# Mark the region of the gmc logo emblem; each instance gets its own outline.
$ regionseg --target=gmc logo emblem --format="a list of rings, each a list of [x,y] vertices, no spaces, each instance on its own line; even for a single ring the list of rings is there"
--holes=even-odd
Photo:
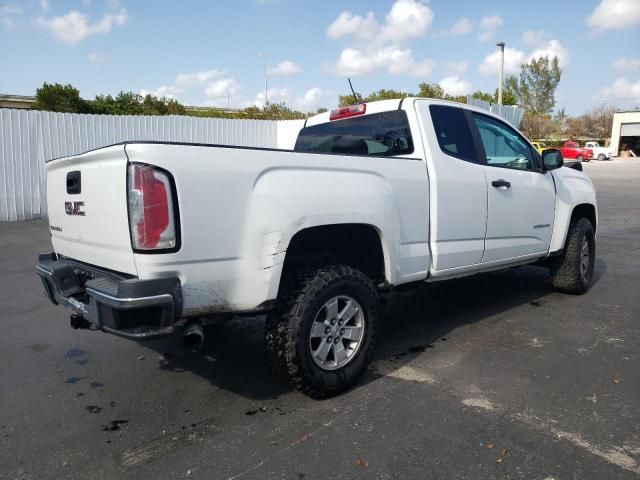
[[[65,211],[67,215],[85,216],[85,212],[82,210],[84,206],[84,201],[76,201],[74,202],[65,202]]]

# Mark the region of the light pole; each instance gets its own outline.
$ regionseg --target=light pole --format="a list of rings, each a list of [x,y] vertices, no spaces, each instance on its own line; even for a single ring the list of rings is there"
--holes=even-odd
[[[268,102],[268,91],[267,70],[267,54],[261,53],[263,54],[258,54],[258,57],[263,57],[264,59],[264,88],[265,106],[265,108]]]
[[[500,42],[496,43],[496,46],[500,47],[501,51],[500,70],[500,74],[498,92],[498,105],[502,105],[503,84],[504,66],[504,52],[505,42]]]

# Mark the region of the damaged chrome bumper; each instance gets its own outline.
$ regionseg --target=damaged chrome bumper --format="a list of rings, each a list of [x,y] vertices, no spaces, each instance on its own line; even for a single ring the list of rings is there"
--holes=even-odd
[[[181,312],[181,286],[179,278],[164,278],[145,280],[127,277],[57,256],[52,253],[39,256],[36,271],[40,277],[47,297],[54,303],[71,308],[88,322],[91,327],[126,338],[134,340],[150,340],[172,335]]]

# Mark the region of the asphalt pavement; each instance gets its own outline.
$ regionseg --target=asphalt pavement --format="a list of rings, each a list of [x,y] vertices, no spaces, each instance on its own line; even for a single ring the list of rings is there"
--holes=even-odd
[[[71,330],[68,310],[53,306],[44,296],[34,269],[37,253],[52,251],[44,221],[0,225],[0,479],[108,479],[123,478],[176,479],[519,479],[632,479],[640,476],[640,162],[634,158],[584,164],[597,189],[600,216],[594,284],[586,296],[556,294],[546,281],[545,268],[525,267],[448,282],[429,284],[388,298],[378,353],[367,375],[353,390],[333,399],[318,402],[301,395],[269,372],[263,342],[263,318],[237,319],[207,328],[205,347],[199,355],[184,350],[176,340],[139,344],[98,332]]]

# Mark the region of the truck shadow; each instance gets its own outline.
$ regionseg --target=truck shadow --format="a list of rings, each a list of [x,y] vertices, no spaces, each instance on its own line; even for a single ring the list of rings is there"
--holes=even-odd
[[[526,266],[497,272],[488,273],[440,283],[421,284],[404,290],[399,290],[387,296],[383,310],[383,320],[380,326],[378,349],[372,366],[356,388],[360,388],[380,377],[380,364],[393,361],[393,368],[398,369],[426,350],[445,340],[450,333],[463,325],[478,324],[480,328],[493,329],[501,314],[507,314],[513,309],[523,306],[534,308],[544,305],[547,296],[556,294],[547,280],[547,268]],[[205,343],[198,354],[184,349],[179,338],[152,342],[146,345],[164,356],[160,369],[175,372],[188,371],[197,374],[221,389],[254,400],[272,399],[293,390],[287,383],[274,375],[269,368],[264,342],[264,317],[236,318],[205,329]],[[598,258],[595,269],[592,288],[606,271],[606,263]],[[520,313],[512,313],[516,318]]]

